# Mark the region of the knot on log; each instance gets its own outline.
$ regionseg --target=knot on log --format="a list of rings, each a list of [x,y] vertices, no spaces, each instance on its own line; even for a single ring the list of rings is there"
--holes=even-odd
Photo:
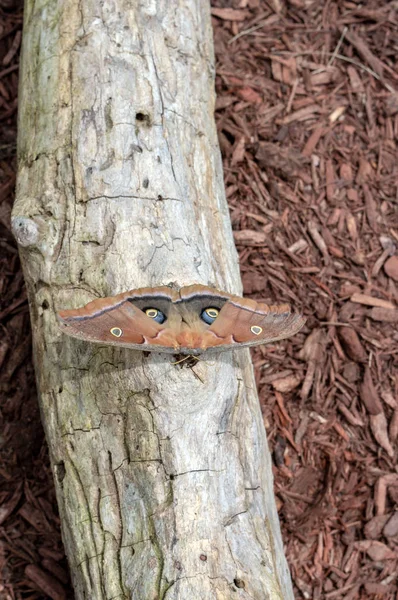
[[[18,244],[23,247],[28,247],[33,245],[37,245],[40,239],[40,227],[39,223],[35,220],[27,217],[18,216],[12,218],[11,223],[12,227],[12,231],[16,239]]]

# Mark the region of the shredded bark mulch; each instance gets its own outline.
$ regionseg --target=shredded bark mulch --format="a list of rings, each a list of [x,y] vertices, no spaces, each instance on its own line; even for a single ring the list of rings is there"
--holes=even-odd
[[[398,417],[398,152],[398,73],[397,64],[398,3],[378,0],[215,0],[212,4],[217,63],[217,124],[223,156],[225,181],[236,243],[239,251],[245,294],[268,302],[289,302],[309,317],[305,329],[291,340],[254,350],[253,357],[263,414],[274,462],[275,489],[286,549],[297,599],[396,599],[398,595],[398,482],[397,455]],[[73,599],[61,541],[53,483],[38,408],[31,357],[28,309],[16,246],[9,226],[15,179],[17,85],[22,16],[19,2],[3,0],[0,10],[0,330],[0,600]]]

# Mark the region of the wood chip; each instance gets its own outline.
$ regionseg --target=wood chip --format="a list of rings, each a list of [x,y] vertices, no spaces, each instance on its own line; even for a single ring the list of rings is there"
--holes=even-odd
[[[342,402],[338,402],[338,407],[339,411],[343,414],[346,419],[351,425],[364,427],[364,423],[363,420],[356,416],[352,414],[352,413]]]
[[[347,327],[338,327],[338,334],[339,338],[342,343],[344,349],[349,357],[356,362],[367,362],[367,354],[355,330],[351,328]]]
[[[1,526],[12,513],[18,504],[21,498],[22,494],[22,481],[17,486],[13,494],[9,500],[5,502],[3,501],[0,507],[0,524]]]
[[[25,575],[30,579],[48,596],[53,600],[66,600],[66,594],[64,589],[58,580],[54,577],[33,564],[30,564],[25,569]]]
[[[219,8],[211,7],[211,15],[217,17],[223,20],[238,22],[244,21],[246,19],[250,16],[249,12],[245,10],[241,10],[230,8]]]
[[[318,105],[314,104],[298,110],[292,113],[281,120],[281,123],[285,125],[292,123],[296,121],[304,121],[313,118],[322,111]]]
[[[390,457],[394,457],[394,450],[391,445],[388,434],[388,426],[386,418],[384,412],[379,413],[370,415],[370,424],[372,432],[376,440],[380,445],[387,453]]]
[[[391,323],[398,323],[398,311],[390,308],[374,308],[367,313],[371,319],[375,321]]]
[[[244,135],[239,138],[233,150],[231,158],[231,165],[235,165],[243,161],[245,153],[245,137]]]
[[[291,375],[281,379],[274,380],[272,384],[273,388],[279,392],[286,393],[290,392],[300,385],[302,378],[298,375]]]
[[[397,307],[391,302],[387,301],[377,298],[364,294],[355,293],[350,297],[351,302],[358,303],[364,305],[379,307],[385,309],[393,310]]]
[[[364,540],[355,543],[355,547],[362,551],[366,552],[372,560],[377,561],[390,560],[396,558],[396,554],[394,550],[390,549],[387,545],[381,542],[377,541]]]
[[[395,409],[392,417],[390,422],[389,433],[390,440],[394,443],[398,438],[398,409]]]
[[[387,260],[384,265],[384,269],[387,275],[393,279],[393,280],[398,282],[398,256],[393,256]]]
[[[375,56],[369,48],[366,42],[357,34],[352,31],[347,31],[345,35],[346,39],[354,46],[361,56],[365,61],[375,72],[379,77],[383,78],[383,65],[381,61]]]
[[[366,365],[363,380],[359,388],[360,397],[368,412],[372,415],[376,415],[382,412],[383,410],[382,404],[380,400],[372,379],[370,368]]]
[[[313,131],[306,143],[302,151],[302,155],[306,157],[310,157],[313,153],[319,141],[324,133],[324,128],[322,125],[318,125]]]
[[[383,530],[383,532],[384,536],[393,538],[398,536],[398,511],[397,511],[393,513],[393,514],[389,519],[386,524]]]
[[[393,590],[392,586],[380,583],[370,582],[364,582],[364,588],[368,598],[372,597],[379,598],[383,596],[390,595]]]
[[[381,535],[384,527],[390,518],[391,514],[379,514],[371,519],[364,527],[364,533],[367,539],[378,539]]]
[[[332,161],[327,159],[326,166],[326,195],[329,202],[333,203],[334,196],[335,192],[335,182],[336,178]]]
[[[375,488],[375,496],[374,501],[377,515],[384,515],[386,511],[387,491],[390,486],[398,486],[398,474],[394,473],[389,473],[379,478],[376,483]]]
[[[374,232],[378,232],[377,217],[377,210],[375,201],[368,185],[364,184],[363,188],[365,199],[365,208],[368,222],[371,228]]]
[[[355,67],[351,65],[350,64],[347,68],[347,72],[349,76],[350,80],[350,84],[352,89],[354,93],[361,93],[361,94],[365,92],[365,89],[361,79]]]
[[[323,257],[326,264],[330,263],[329,262],[330,258],[328,251],[327,246],[319,231],[315,222],[310,220],[308,223],[308,230],[314,242],[320,251]]]
[[[265,233],[260,231],[255,230],[251,230],[245,229],[247,230],[234,231],[234,239],[237,244],[248,245],[266,245],[268,237]]]
[[[251,104],[256,105],[261,105],[263,101],[262,96],[252,88],[248,86],[244,86],[236,90],[236,95],[245,101]]]

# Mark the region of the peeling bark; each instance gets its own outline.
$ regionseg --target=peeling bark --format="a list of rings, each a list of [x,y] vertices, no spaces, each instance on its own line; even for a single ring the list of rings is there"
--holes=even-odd
[[[61,335],[56,323],[55,310],[80,306],[92,299],[147,285],[206,283],[240,294],[239,269],[222,182],[222,169],[214,122],[214,67],[209,5],[194,0],[102,1],[26,1],[19,118],[19,172],[12,226],[19,243],[29,295],[34,343],[34,354],[41,409],[53,467],[65,546],[78,598],[107,599],[293,599],[273,495],[271,464],[248,351],[224,352],[191,368],[172,364],[169,356],[92,345]]]

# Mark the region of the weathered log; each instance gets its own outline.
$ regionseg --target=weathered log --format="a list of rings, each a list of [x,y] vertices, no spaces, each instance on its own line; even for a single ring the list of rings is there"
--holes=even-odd
[[[17,197],[13,213],[13,229],[19,243],[31,309],[35,363],[41,410],[53,467],[64,540],[77,597],[96,600],[121,598],[181,600],[243,598],[293,599],[273,494],[271,464],[248,351],[227,352],[189,368],[172,364],[170,357],[92,345],[64,336],[57,327],[55,310],[80,306],[94,298],[148,285],[206,283],[239,294],[240,278],[222,179],[222,169],[214,122],[214,61],[208,3],[196,0],[128,2],[123,0],[78,2],[71,0],[26,1],[20,96]]]

